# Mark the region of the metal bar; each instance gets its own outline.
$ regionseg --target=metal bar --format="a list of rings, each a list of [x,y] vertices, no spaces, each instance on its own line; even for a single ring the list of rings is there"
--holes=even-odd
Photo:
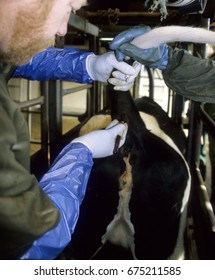
[[[41,96],[42,97],[38,98],[38,102],[41,101],[40,111],[38,112],[31,111],[27,109],[28,113],[30,114],[39,113],[40,115],[40,133],[41,137],[39,141],[35,140],[36,139],[31,140],[31,144],[40,144],[40,150],[35,153],[31,156],[31,172],[34,173],[37,178],[40,179],[43,174],[47,171],[49,166],[48,149],[48,93],[47,82],[40,82],[40,86]],[[34,100],[34,105],[36,101],[37,100]],[[27,110],[22,110],[25,111]]]
[[[52,163],[60,151],[61,150],[62,138],[62,82],[58,80],[54,81],[54,80],[50,81],[49,82],[49,123],[50,143],[50,163]]]
[[[191,102],[190,112],[189,119],[189,130],[188,139],[187,156],[187,160],[190,167],[198,165],[199,161],[201,143],[202,127],[202,121],[201,121],[198,113],[199,111],[200,103],[192,101]]]
[[[93,86],[90,84],[86,85],[83,85],[76,87],[68,89],[63,90],[63,96],[67,95],[68,94],[74,93],[79,91],[91,88]]]
[[[146,66],[145,67],[146,71],[147,71],[149,82],[149,97],[154,100],[154,72],[150,67]]]
[[[31,107],[36,105],[40,105],[44,103],[44,97],[42,96],[40,97],[26,101],[22,102],[15,102],[18,104],[19,108],[24,109],[22,108]]]
[[[200,189],[198,190],[200,194],[199,197],[201,201],[200,201],[202,206],[203,206],[202,208],[205,212],[205,214],[209,222],[209,225],[212,232],[215,232],[215,217],[213,211],[212,205],[211,205],[208,193],[203,179],[200,171],[199,168],[196,168],[196,177],[198,181],[198,185],[195,187],[197,187]]]
[[[200,171],[197,166],[192,169],[192,197],[191,201],[192,209],[192,214],[194,225],[194,233],[195,241],[198,253],[198,259],[214,259],[215,255],[215,219],[213,211],[208,195],[207,190]]]
[[[71,14],[69,21],[69,25],[77,29],[86,33],[97,37],[99,34],[99,28],[95,25],[94,25],[87,20],[77,15]]]
[[[40,88],[42,97],[44,98],[44,102],[42,106],[41,107],[41,146],[44,150],[47,155],[47,163],[48,161],[48,141],[49,143],[48,136],[49,138],[48,131],[48,82],[40,82]]]
[[[199,113],[200,117],[203,122],[205,129],[206,127],[207,132],[209,132],[213,137],[215,140],[215,123],[211,117],[210,117],[204,109],[204,105],[201,105],[200,108]]]
[[[113,10],[112,9],[111,14],[109,10],[100,10],[96,12],[92,12],[88,11],[86,13],[86,17],[99,17],[111,15],[117,15],[119,17],[135,17],[139,16],[150,17],[159,17],[161,16],[160,12],[156,12],[150,13],[148,11],[146,12],[115,12],[115,10]]]

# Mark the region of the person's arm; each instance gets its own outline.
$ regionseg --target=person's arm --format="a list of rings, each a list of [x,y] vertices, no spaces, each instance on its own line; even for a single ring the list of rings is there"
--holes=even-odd
[[[138,26],[127,30],[117,35],[110,45],[110,49],[114,50],[119,61],[121,61],[126,55],[151,68],[157,68],[162,70],[164,80],[168,87],[180,94],[195,101],[204,102],[210,102],[215,103],[215,61],[208,59],[201,59],[191,55],[185,50],[173,49],[164,44],[157,47],[144,49],[136,46],[130,43],[134,38],[139,36],[148,32],[145,26]],[[114,85],[116,90],[121,85],[121,81],[115,78],[110,78],[109,82]]]
[[[65,48],[63,49],[51,47],[37,54],[30,60],[28,64],[18,66],[13,74],[13,77],[18,77],[25,78],[31,80],[45,81],[50,80],[58,79],[60,80],[71,81],[79,83],[92,83],[93,81],[89,75],[86,69],[86,60],[88,56],[92,54],[91,52],[85,52],[78,50],[74,48]]]
[[[40,238],[34,242],[30,249],[20,258],[23,259],[55,259],[70,241],[76,225],[79,215],[79,208],[85,194],[87,184],[93,162],[92,158],[106,157],[112,155],[117,134],[122,137],[118,146],[120,147],[124,144],[127,131],[127,124],[119,124],[118,121],[114,120],[107,126],[105,130],[98,130],[79,137],[75,139],[63,149],[56,159],[49,171],[44,176],[40,182],[41,187],[51,200],[58,208],[61,216],[60,221],[56,227],[49,231]]]
[[[116,57],[118,61],[123,61],[125,58],[127,56],[138,62],[151,68],[158,68],[164,70],[168,62],[168,45],[164,44],[154,48],[143,48],[134,44],[133,45],[133,41],[140,36],[145,36],[150,33],[150,28],[145,25],[138,25],[140,26],[135,26],[118,34],[112,41],[110,45],[110,50],[114,50]]]
[[[72,48],[68,48],[60,49],[51,47],[37,54],[26,64],[17,67],[12,77],[16,78],[17,77],[33,80],[44,81],[56,79],[67,81],[71,81],[84,84],[92,83],[94,81],[99,81],[107,84],[109,76],[116,74],[122,85],[118,90],[128,90],[134,84],[134,80],[141,68],[141,64],[134,63],[132,66],[125,62],[118,62],[113,52],[108,52],[100,55],[96,55],[91,52],[85,52]]]
[[[215,103],[215,61],[210,59],[201,59],[190,54],[186,50],[173,49],[169,48],[169,54],[168,63],[166,69],[162,72],[164,80],[168,87],[172,89],[177,93],[182,95],[195,101],[204,102]]]
[[[58,156],[50,169],[43,177],[39,183],[44,192],[48,195],[49,198],[59,210],[60,214],[60,220],[56,227],[46,233],[41,237],[35,241],[28,251],[20,259],[55,259],[70,241],[79,216],[79,208],[85,194],[87,183],[93,163],[91,151],[84,145],[80,143],[69,143]]]

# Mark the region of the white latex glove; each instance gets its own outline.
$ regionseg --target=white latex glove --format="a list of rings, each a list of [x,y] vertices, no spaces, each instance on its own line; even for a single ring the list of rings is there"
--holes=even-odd
[[[135,61],[132,66],[134,68],[135,72],[133,75],[125,76],[126,75],[119,71],[113,71],[112,76],[112,77],[108,79],[109,83],[113,85],[114,85],[114,89],[117,90],[122,91],[126,91],[130,89],[134,84],[135,79],[139,73],[141,69],[141,65],[142,66],[139,62]]]
[[[118,120],[114,120],[103,130],[96,130],[88,133],[73,140],[72,143],[78,142],[83,144],[89,148],[93,155],[93,158],[99,158],[106,157],[112,155],[114,150],[116,138],[118,135],[121,136],[119,144],[119,148],[120,147],[124,144],[128,128],[126,123],[121,123],[120,124]]]
[[[113,70],[117,70],[121,72],[124,77],[124,82],[127,78],[127,75],[132,76],[136,74],[134,67],[130,66],[128,63],[124,62],[118,62],[115,56],[114,52],[107,52],[107,53],[100,55],[96,55],[92,54],[87,57],[86,64],[86,68],[89,75],[93,80],[102,82],[107,83],[108,79],[111,75]]]

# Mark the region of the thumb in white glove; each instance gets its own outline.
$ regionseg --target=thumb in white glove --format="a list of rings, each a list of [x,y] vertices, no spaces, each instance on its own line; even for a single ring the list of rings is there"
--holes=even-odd
[[[126,75],[119,71],[113,71],[112,76],[112,77],[108,79],[109,83],[113,85],[114,85],[114,90],[126,91],[130,89],[131,89],[134,84],[135,79],[138,75],[141,69],[142,65],[136,61],[135,61],[132,66],[134,68],[135,72],[133,75]]]
[[[113,155],[116,141],[116,140],[120,135],[119,148],[124,144],[128,128],[126,123],[121,123],[120,124],[118,120],[114,120],[103,130],[96,130],[84,135],[77,138],[72,141],[72,143],[76,143],[78,142],[83,144],[89,148],[93,155],[93,158],[99,158],[106,157],[112,155]]]
[[[120,71],[124,77],[131,76],[135,75],[135,69],[127,63],[125,62],[118,62],[115,56],[114,52],[107,52],[107,53],[100,55],[96,55],[92,54],[87,57],[86,64],[86,68],[89,75],[93,80],[102,82],[107,83],[108,78],[111,76],[112,72],[114,69]]]

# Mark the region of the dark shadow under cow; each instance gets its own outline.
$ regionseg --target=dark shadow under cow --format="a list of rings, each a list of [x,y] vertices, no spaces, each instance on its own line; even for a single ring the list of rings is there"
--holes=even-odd
[[[185,145],[185,137],[181,128],[162,110],[160,106],[146,96],[134,101],[129,92],[114,92],[110,90],[111,104],[111,114],[113,119],[128,122],[128,131],[125,144],[117,153],[109,157],[95,160],[89,180],[85,197],[81,206],[80,215],[71,243],[64,251],[64,258],[69,259],[176,259],[184,258],[184,233],[186,225],[187,207],[190,189],[190,176],[188,167],[183,157],[183,153]]]

